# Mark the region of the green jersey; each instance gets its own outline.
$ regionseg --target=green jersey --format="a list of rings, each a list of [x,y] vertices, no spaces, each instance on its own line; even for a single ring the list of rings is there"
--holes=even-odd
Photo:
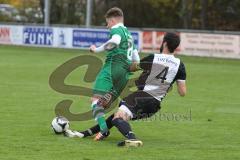
[[[114,26],[110,29],[110,39],[111,39],[113,35],[119,35],[121,38],[120,44],[113,49],[109,51],[108,52],[106,60],[106,63],[108,63],[112,60],[115,61],[118,56],[117,55],[115,59],[115,55],[120,54],[124,55],[126,58],[124,59],[125,63],[130,64],[132,60],[132,53],[135,48],[134,43],[132,36],[128,30],[123,24],[120,23]]]
[[[123,24],[119,23],[111,28],[110,33],[110,39],[111,39],[113,35],[118,35],[122,38],[119,45],[115,46],[110,50],[108,50],[107,58],[106,59],[105,63],[97,77],[95,82],[94,89],[94,94],[98,94],[103,95],[106,93],[111,92],[115,98],[119,96],[122,91],[125,87],[128,81],[129,73],[130,73],[128,69],[130,64],[131,64],[132,58],[132,53],[135,48],[134,47],[133,39],[130,33],[127,29]]]

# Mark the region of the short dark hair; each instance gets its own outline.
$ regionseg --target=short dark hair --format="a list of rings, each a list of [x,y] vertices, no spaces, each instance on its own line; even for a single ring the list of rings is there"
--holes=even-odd
[[[180,38],[178,34],[170,32],[167,32],[164,36],[163,40],[163,44],[165,41],[167,44],[168,50],[171,52],[169,53],[173,53],[178,46],[179,46],[180,42]]]
[[[106,18],[121,17],[123,17],[123,12],[120,8],[116,7],[114,7],[110,9],[106,12],[105,17]]]

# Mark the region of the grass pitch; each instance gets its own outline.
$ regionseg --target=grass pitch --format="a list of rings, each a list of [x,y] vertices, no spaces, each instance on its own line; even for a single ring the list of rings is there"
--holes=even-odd
[[[0,160],[65,160],[69,159],[74,160],[128,159],[135,160],[151,160],[155,159],[172,160],[214,160],[239,159],[240,155],[240,88],[238,85],[240,81],[240,60],[233,60],[192,57],[180,57],[186,65],[187,71],[187,80],[188,92],[186,97],[182,98],[178,96],[175,89],[163,100],[161,114],[157,114],[153,119],[143,121],[131,122],[133,129],[139,138],[144,142],[144,146],[140,148],[117,148],[116,143],[124,138],[114,128],[109,138],[102,142],[94,142],[92,138],[80,139],[69,139],[62,136],[55,136],[50,128],[50,123],[54,117],[54,109],[56,104],[63,99],[70,99],[75,100],[70,110],[74,113],[80,113],[89,110],[90,106],[89,98],[66,95],[56,92],[49,87],[48,80],[52,72],[60,65],[72,58],[82,54],[91,54],[86,51],[57,49],[17,47],[9,46],[0,46],[0,95],[1,99],[0,104]],[[81,81],[85,67],[72,71],[65,83],[80,86],[84,84]],[[91,121],[75,122],[71,122],[71,127],[75,129],[85,129],[96,123],[92,120]],[[91,88],[92,83],[87,83],[83,85]],[[104,58],[104,54],[99,54],[98,57]]]

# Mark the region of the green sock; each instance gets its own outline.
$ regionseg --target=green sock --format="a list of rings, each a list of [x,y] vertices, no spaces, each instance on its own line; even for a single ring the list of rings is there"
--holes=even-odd
[[[98,124],[100,128],[101,133],[102,132],[104,132],[108,131],[108,129],[104,116],[104,109],[100,106],[99,106],[96,104],[95,103],[92,107],[93,111],[93,115]]]
[[[104,116],[101,116],[97,118],[97,121],[100,127],[100,130],[103,132],[109,131],[108,130],[107,126]]]

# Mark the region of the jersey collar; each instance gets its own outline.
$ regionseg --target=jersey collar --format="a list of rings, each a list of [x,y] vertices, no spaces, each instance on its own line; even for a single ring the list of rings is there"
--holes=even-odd
[[[121,27],[119,26],[124,27],[125,27],[123,23],[119,23],[111,27],[111,29]]]
[[[173,57],[175,57],[174,54],[170,53],[172,54],[160,53],[166,56]]]

